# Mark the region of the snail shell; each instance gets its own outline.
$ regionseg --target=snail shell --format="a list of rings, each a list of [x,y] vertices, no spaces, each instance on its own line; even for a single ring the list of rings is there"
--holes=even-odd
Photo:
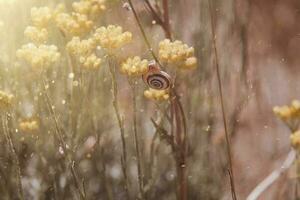
[[[165,90],[170,88],[172,84],[171,77],[165,72],[160,70],[160,68],[155,62],[151,62],[148,67],[149,68],[147,73],[144,76],[143,74],[143,79],[144,81],[150,88],[158,90]]]

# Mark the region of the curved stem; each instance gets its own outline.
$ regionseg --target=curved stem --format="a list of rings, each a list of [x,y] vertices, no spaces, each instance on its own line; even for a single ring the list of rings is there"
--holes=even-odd
[[[253,189],[246,199],[247,200],[257,200],[261,194],[269,188],[284,172],[290,168],[294,161],[296,157],[296,152],[293,150],[291,150],[288,154],[282,165],[281,164],[280,168],[276,169],[270,174]]]

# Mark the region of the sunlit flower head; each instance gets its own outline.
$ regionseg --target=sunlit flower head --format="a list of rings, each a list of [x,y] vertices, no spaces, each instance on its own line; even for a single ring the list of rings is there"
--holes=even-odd
[[[0,108],[1,110],[5,110],[11,108],[12,106],[13,101],[14,97],[12,94],[7,93],[3,91],[0,91]]]
[[[82,56],[81,58],[80,56],[80,63],[82,64],[83,68],[93,70],[95,70],[99,68],[102,62],[102,59],[97,57],[95,54],[92,54],[86,57]]]
[[[55,18],[60,14],[65,12],[66,10],[65,4],[63,3],[59,3],[59,5],[58,3],[53,11],[53,19],[57,19]]]
[[[276,106],[273,108],[273,112],[280,118],[285,121],[292,118],[300,118],[300,102],[297,100],[293,100],[291,104],[291,105],[280,106]]]
[[[294,148],[298,150],[300,149],[300,132],[299,130],[295,132],[290,135],[290,138],[291,144],[293,147]]]
[[[129,76],[140,76],[144,74],[148,71],[148,60],[144,59],[143,61],[140,57],[136,56],[132,58],[129,58],[124,62],[121,64],[121,72]]]
[[[169,39],[165,39],[159,43],[159,58],[164,62],[170,63],[175,65],[182,69],[192,69],[196,67],[197,65],[197,60],[195,56],[194,55],[194,48],[189,46],[181,41],[177,40],[173,42],[172,43]]]
[[[19,123],[19,127],[22,132],[31,133],[37,132],[39,129],[39,122],[37,120],[31,119],[25,119],[27,120],[23,120]]]
[[[297,128],[298,128],[300,121],[300,102],[297,100],[293,100],[291,104],[292,105],[276,106],[273,109],[274,114],[278,117],[289,126],[290,129],[294,130]]]
[[[44,7],[36,8],[38,7],[33,7],[31,10],[31,19],[33,24],[38,27],[46,27],[51,19],[52,18],[52,14],[50,9],[48,7]]]
[[[35,43],[43,43],[47,41],[48,37],[48,33],[47,29],[43,28],[40,28],[32,26],[28,26],[28,28],[27,26],[24,32],[25,37],[26,37]]]
[[[59,15],[58,13],[55,19],[57,27],[66,34],[73,36],[79,36],[83,35],[87,33],[91,30],[93,26],[93,22],[90,20],[89,20],[87,16],[79,13],[72,13],[71,15],[67,13],[60,13]]]
[[[169,90],[157,90],[150,88],[144,91],[144,96],[147,98],[151,100],[162,101],[168,100],[170,96],[169,94]]]
[[[132,34],[129,32],[123,32],[122,27],[113,25],[110,25],[106,27],[101,27],[97,29],[94,35],[94,37],[97,43],[98,44],[109,51],[123,47],[126,44],[132,41]]]
[[[56,62],[60,58],[60,54],[58,51],[57,47],[54,45],[41,45],[37,46],[33,43],[29,43],[29,44],[24,45],[20,48],[22,49],[17,50],[17,57],[24,60],[28,63],[34,68],[47,68]]]
[[[106,10],[106,1],[104,0],[80,0],[82,1],[74,2],[72,5],[73,8],[75,12],[86,15],[92,18],[94,18],[98,16],[101,13]]]
[[[79,56],[83,56],[91,54],[95,49],[96,48],[96,44],[94,40],[91,38],[84,40],[80,40],[80,38],[78,37],[73,37],[71,41],[69,41],[66,47],[69,53],[75,55]]]

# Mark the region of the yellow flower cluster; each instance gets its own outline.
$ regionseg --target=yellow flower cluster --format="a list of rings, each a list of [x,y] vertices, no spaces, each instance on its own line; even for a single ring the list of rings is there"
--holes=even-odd
[[[21,131],[30,133],[38,131],[39,127],[39,124],[37,120],[24,120],[20,122],[19,125]]]
[[[75,12],[86,15],[92,18],[94,18],[100,14],[101,12],[106,10],[106,4],[105,6],[106,0],[80,0],[82,1],[72,3],[72,6]]]
[[[280,106],[282,107],[277,106],[273,108],[273,112],[281,119],[284,121],[288,121],[287,120],[300,118],[300,101],[296,100],[293,100],[290,106],[284,105],[286,106]]]
[[[84,40],[80,40],[80,38],[78,37],[73,37],[71,41],[69,41],[66,47],[69,53],[74,55],[81,56],[90,54],[95,50],[96,46],[96,45],[95,41],[91,38]]]
[[[100,66],[102,62],[101,58],[99,58],[94,54],[92,54],[86,57],[82,57],[80,58],[80,62],[84,68],[89,69],[98,69]]]
[[[71,15],[67,13],[61,13],[57,14],[55,19],[57,27],[61,30],[66,34],[68,34],[72,36],[79,36],[83,35],[87,33],[91,30],[93,26],[93,22],[90,20],[89,20],[87,16],[79,13],[75,13],[75,12],[71,14]]]
[[[97,29],[94,35],[95,41],[102,47],[106,49],[110,52],[110,51],[115,49],[120,48],[126,44],[132,41],[132,34],[129,32],[123,32],[122,27],[113,25],[110,25],[106,27],[101,27]]]
[[[29,44],[23,45],[21,49],[17,50],[17,57],[23,59],[31,65],[32,67],[37,68],[42,68],[40,67],[46,68],[48,67],[54,63],[60,58],[60,54],[57,50],[57,47],[53,45],[42,45],[36,46],[36,45],[32,43],[27,43]]]
[[[290,137],[291,145],[296,149],[300,149],[300,130],[297,131],[290,135]]]
[[[168,39],[165,39],[159,43],[159,58],[163,61],[171,64],[175,64],[177,66],[182,69],[194,69],[197,65],[197,59],[194,55],[194,49],[193,47],[189,47],[181,41],[176,40],[176,41],[172,42]]]
[[[24,33],[25,37],[26,37],[32,41],[36,43],[43,43],[47,41],[48,37],[48,31],[44,28],[40,28],[33,26],[29,26],[25,29]]]
[[[136,56],[132,58],[128,58],[126,61],[121,64],[121,72],[129,76],[140,76],[144,74],[148,71],[148,60],[144,59],[143,61],[140,57]]]
[[[144,96],[149,99],[152,100],[161,101],[168,100],[170,96],[168,90],[157,90],[150,88],[149,89],[144,91]]]
[[[51,19],[52,18],[52,14],[50,9],[48,7],[44,7],[36,8],[38,7],[33,7],[31,10],[31,19],[34,26],[41,27],[46,27]]]
[[[9,94],[3,91],[0,91],[0,109],[2,110],[9,109],[12,105],[14,97],[12,94]]]
[[[96,44],[92,37],[91,38],[84,40],[80,40],[80,38],[78,37],[73,37],[71,41],[67,43],[67,49],[70,54],[75,55],[77,56],[79,61],[85,69],[97,69],[99,68],[101,63],[102,63],[102,60],[96,56],[94,52],[96,48]]]

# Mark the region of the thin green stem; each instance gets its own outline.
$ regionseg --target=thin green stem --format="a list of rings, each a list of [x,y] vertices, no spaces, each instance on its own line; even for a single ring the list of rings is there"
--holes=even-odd
[[[229,173],[231,189],[232,198],[233,200],[237,200],[235,188],[234,179],[233,169],[232,162],[231,147],[228,130],[227,123],[225,108],[224,104],[223,93],[220,71],[218,60],[217,48],[216,43],[215,24],[213,15],[213,11],[211,3],[211,0],[207,0],[209,1],[209,6],[211,18],[211,28],[212,32],[213,48],[215,59],[214,59],[216,67],[217,76],[218,84],[222,113],[223,123],[225,132],[226,144],[227,153],[229,165],[229,170],[228,168]]]
[[[133,128],[135,144],[135,147],[137,159],[138,177],[139,187],[141,198],[143,200],[145,199],[144,188],[144,183],[143,179],[144,179],[142,167],[141,153],[140,148],[139,139],[137,129],[137,109],[136,94],[137,96],[136,89],[137,89],[136,86],[135,79],[129,80],[129,81],[132,91],[132,95],[133,113]]]
[[[71,171],[72,176],[75,183],[75,186],[77,191],[79,195],[81,200],[85,200],[86,199],[86,195],[84,191],[85,190],[81,188],[81,184],[78,177],[78,173],[76,171],[75,166],[75,162],[73,158],[73,155],[71,155],[69,150],[67,148],[67,144],[64,139],[63,133],[61,131],[55,111],[53,108],[49,94],[47,93],[46,84],[45,80],[44,79],[42,75],[42,78],[43,88],[45,100],[51,116],[55,124],[56,136],[58,139],[61,147],[65,153],[69,155],[69,157],[67,156]]]
[[[142,35],[145,42],[152,56],[159,65],[161,65],[151,46],[151,45],[147,36],[140,20],[138,16],[134,6],[132,2],[132,0],[127,0],[129,4],[134,15],[134,17],[137,23]]]
[[[116,73],[115,66],[111,57],[109,58],[108,59],[109,67],[110,77],[111,75],[112,93],[112,102],[114,109],[115,113],[118,123],[121,139],[122,146],[122,150],[121,163],[123,174],[125,181],[125,189],[127,197],[127,199],[130,199],[129,186],[129,180],[127,172],[127,152],[126,147],[125,132],[123,120],[121,116],[118,101],[118,87],[115,74]]]

